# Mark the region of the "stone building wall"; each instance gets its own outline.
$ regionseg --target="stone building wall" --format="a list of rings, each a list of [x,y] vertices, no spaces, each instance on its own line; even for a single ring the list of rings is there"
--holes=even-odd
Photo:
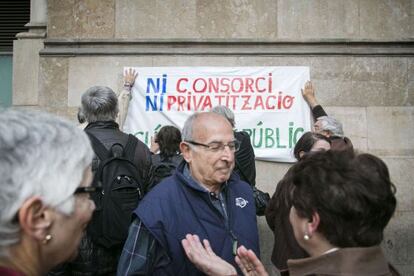
[[[414,148],[414,0],[313,0],[309,1],[289,0],[117,0],[32,0],[35,9],[47,12],[47,16],[34,14],[29,32],[21,35],[15,44],[13,104],[17,106],[46,110],[75,120],[81,94],[91,85],[107,85],[116,90],[122,88],[122,67],[130,66],[309,66],[312,80],[316,86],[318,99],[328,112],[343,122],[345,132],[351,139],[357,149],[378,155],[387,163],[396,186],[398,202],[397,211],[386,231],[384,247],[390,259],[404,275],[411,275],[414,269]],[[257,161],[257,186],[271,193],[290,165]],[[263,218],[259,218],[263,262],[269,265],[273,238]]]

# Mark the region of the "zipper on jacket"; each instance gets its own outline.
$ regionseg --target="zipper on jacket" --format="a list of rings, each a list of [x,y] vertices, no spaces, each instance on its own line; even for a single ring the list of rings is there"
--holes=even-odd
[[[224,212],[228,213],[227,214],[227,224],[226,222],[226,218],[224,218],[223,214],[215,207],[211,201],[209,192],[208,195],[208,204],[213,211],[219,215],[222,219],[226,230],[229,234],[231,238],[232,242],[232,255],[235,256],[237,255],[238,242],[238,238],[237,237],[232,230],[230,226],[231,222],[231,208],[226,208]],[[230,206],[230,195],[229,190],[226,190],[225,194],[227,206]],[[228,189],[228,187],[225,188]]]
[[[233,256],[235,256],[237,255],[238,243],[238,239],[231,228],[231,208],[227,208],[228,211],[227,212],[228,218],[227,216],[228,223],[226,226],[229,232],[232,239],[232,252]],[[230,194],[229,190],[226,190],[226,195],[225,193],[226,198],[226,202],[229,207],[231,205],[230,198]],[[227,189],[229,188],[227,187],[226,187]]]
[[[231,231],[229,231],[232,238],[232,252],[233,256],[236,256],[237,255],[238,241],[237,237],[235,235],[231,229],[229,230]]]

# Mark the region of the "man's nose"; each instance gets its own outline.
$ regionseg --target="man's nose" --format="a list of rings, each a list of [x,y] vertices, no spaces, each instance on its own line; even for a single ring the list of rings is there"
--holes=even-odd
[[[232,161],[234,158],[234,150],[230,149],[231,148],[227,145],[225,145],[222,151],[222,159],[225,160]]]

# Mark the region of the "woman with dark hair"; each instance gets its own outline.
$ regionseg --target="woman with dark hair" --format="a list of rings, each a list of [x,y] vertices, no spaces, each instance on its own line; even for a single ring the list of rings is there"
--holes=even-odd
[[[297,142],[294,148],[294,156],[299,162],[302,158],[302,157],[308,153],[313,152],[326,151],[330,149],[330,145],[331,143],[329,139],[324,136],[323,135],[311,132],[305,132]]]
[[[302,258],[308,256],[306,252],[301,248],[295,239],[292,228],[289,222],[289,214],[291,206],[290,193],[292,186],[290,179],[291,175],[291,170],[290,168],[281,181],[280,180],[265,212],[267,222],[274,234],[274,245],[271,259],[274,265],[281,271],[287,269],[287,260],[290,259]],[[330,142],[328,138],[320,134],[309,132],[305,132],[295,145],[293,152],[296,159],[300,161],[306,156],[312,153],[330,150]]]
[[[157,134],[156,136],[151,139],[151,145],[150,150],[153,154],[151,157],[152,161],[151,178],[151,182],[147,189],[147,191],[151,189],[163,179],[171,175],[174,171],[177,166],[181,163],[183,159],[180,153],[179,146],[181,142],[181,133],[179,129],[173,126],[167,125],[169,126],[163,126]]]
[[[328,275],[391,275],[398,274],[387,262],[379,244],[383,239],[383,231],[393,215],[396,206],[395,187],[391,181],[387,167],[381,159],[369,154],[354,155],[346,152],[342,153],[329,152],[325,154],[317,154],[300,162],[292,168],[292,207],[290,211],[290,219],[297,242],[312,257],[305,259],[288,261],[288,268],[291,275],[305,275],[310,273]]]
[[[169,126],[163,126],[151,142],[151,152],[156,153],[159,151],[159,158],[164,159],[171,157],[179,155],[180,151],[179,149],[179,145],[181,141],[181,133],[179,129],[173,126],[167,125]],[[156,156],[158,155],[153,155]]]

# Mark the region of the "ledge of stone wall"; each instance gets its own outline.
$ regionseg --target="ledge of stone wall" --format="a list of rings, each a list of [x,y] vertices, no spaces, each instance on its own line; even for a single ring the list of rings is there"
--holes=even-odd
[[[98,40],[84,39],[46,39],[44,43],[45,48],[39,52],[41,56],[97,56],[134,55],[206,55],[243,56],[247,55],[252,56],[256,55],[277,56],[321,56],[325,55],[332,56],[414,56],[414,40],[388,41],[354,40],[333,40],[319,41],[313,40],[293,41],[285,40],[281,41],[259,40],[165,40],[161,39],[147,40],[125,40],[119,39],[115,40],[109,39]]]

